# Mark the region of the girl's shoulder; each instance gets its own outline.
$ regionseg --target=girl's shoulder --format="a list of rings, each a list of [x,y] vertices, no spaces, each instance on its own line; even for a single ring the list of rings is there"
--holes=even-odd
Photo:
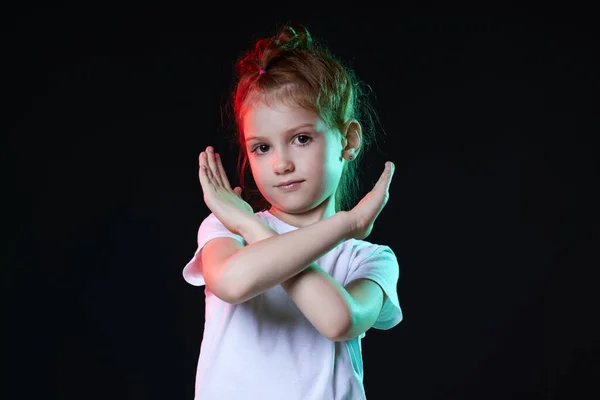
[[[388,251],[393,252],[389,246],[371,242],[367,240],[351,239],[346,241],[346,249],[344,250],[351,252],[355,256],[359,256],[363,258],[368,258],[374,255],[379,253]]]

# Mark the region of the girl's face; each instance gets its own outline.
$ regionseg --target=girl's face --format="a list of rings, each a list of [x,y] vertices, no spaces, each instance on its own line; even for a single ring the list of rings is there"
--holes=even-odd
[[[259,190],[268,202],[272,205],[271,212],[285,222],[299,227],[308,225],[335,214],[335,194],[341,175],[344,161],[342,157],[342,138],[339,129],[328,126],[316,112],[304,108],[291,106],[280,102],[268,105],[259,101],[248,107],[243,117],[243,128],[246,140],[245,146],[247,150],[252,173]],[[281,185],[290,181],[298,182],[286,187]]]

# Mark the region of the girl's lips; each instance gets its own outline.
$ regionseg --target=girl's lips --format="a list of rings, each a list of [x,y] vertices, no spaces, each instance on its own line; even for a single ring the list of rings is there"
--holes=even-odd
[[[282,185],[278,186],[278,188],[284,191],[292,191],[298,189],[303,182],[304,181],[296,181],[286,185]]]
[[[290,181],[286,181],[279,183],[281,184],[276,185],[277,187],[282,186],[287,186],[293,183],[300,182],[303,180],[288,180]]]

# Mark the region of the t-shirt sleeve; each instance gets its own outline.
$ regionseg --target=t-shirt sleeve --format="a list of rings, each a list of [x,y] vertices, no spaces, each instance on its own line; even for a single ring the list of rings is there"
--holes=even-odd
[[[397,290],[397,285],[399,278],[399,265],[396,256],[389,246],[375,245],[375,248],[368,251],[364,257],[360,253],[357,257],[356,267],[351,270],[348,276],[347,283],[357,279],[366,278],[374,281],[379,284],[385,293],[385,301],[378,317],[373,326],[374,328],[384,330],[390,329],[402,321],[403,317],[402,311],[399,302]]]
[[[189,262],[185,266],[183,270],[183,276],[186,282],[192,285],[197,286],[205,285],[205,281],[202,272],[202,260],[200,254],[202,249],[207,242],[218,237],[230,237],[239,241],[242,245],[246,244],[244,238],[233,233],[227,229],[215,215],[212,213],[207,217],[205,218],[198,229],[197,238],[197,249]]]

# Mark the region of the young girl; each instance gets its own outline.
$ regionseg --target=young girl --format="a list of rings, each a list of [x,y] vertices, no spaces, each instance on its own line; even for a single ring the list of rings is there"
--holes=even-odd
[[[195,399],[200,400],[226,399],[305,400],[365,399],[361,342],[368,328],[391,329],[403,319],[396,288],[399,275],[397,259],[390,247],[365,241],[386,202],[395,165],[387,161],[381,176],[371,191],[354,207],[342,208],[349,202],[357,159],[369,138],[361,117],[361,90],[355,78],[325,47],[316,44],[304,27],[286,27],[271,39],[263,39],[238,62],[239,77],[233,99],[242,163],[241,179],[248,164],[260,198],[255,209],[243,199],[240,186],[232,189],[218,154],[210,146],[200,154],[199,175],[205,203],[212,212],[199,226],[197,252],[183,270],[185,281],[196,286],[205,285],[206,305],[204,332],[197,369]]]

